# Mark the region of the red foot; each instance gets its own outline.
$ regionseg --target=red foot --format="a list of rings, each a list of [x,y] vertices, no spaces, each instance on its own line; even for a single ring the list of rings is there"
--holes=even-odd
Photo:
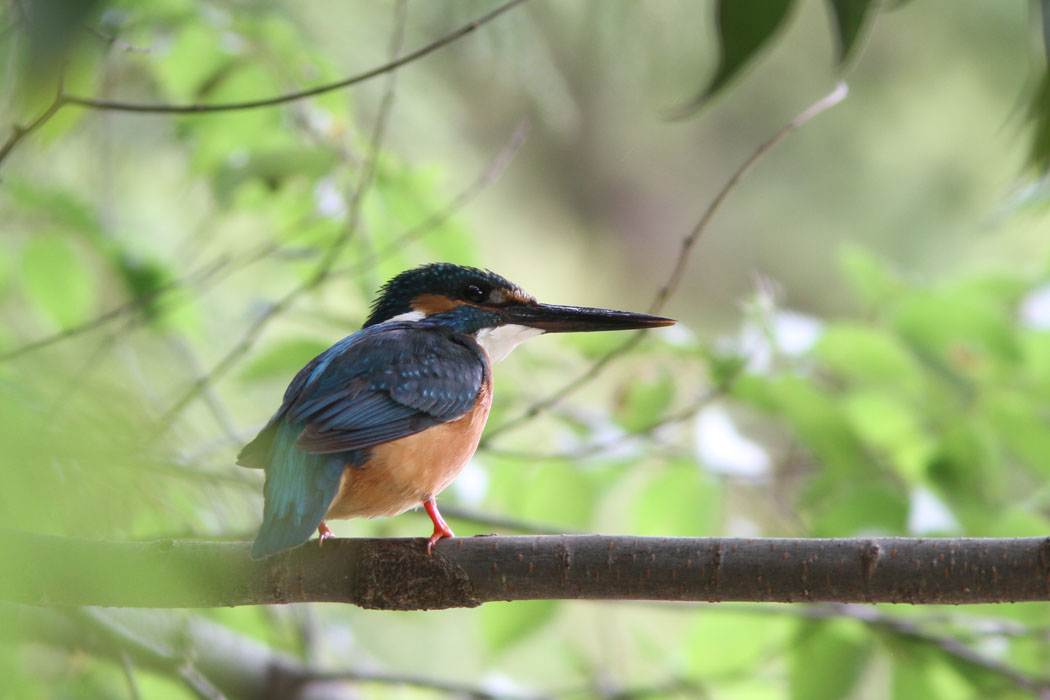
[[[331,539],[335,537],[334,533],[330,530],[325,521],[322,521],[318,527],[319,542],[319,546],[322,546],[327,539]]]
[[[433,533],[427,541],[426,545],[426,549],[428,556],[432,555],[432,548],[440,539],[454,537],[454,534],[445,521],[438,510],[436,502],[433,497],[424,502],[424,507],[434,524],[434,529]]]

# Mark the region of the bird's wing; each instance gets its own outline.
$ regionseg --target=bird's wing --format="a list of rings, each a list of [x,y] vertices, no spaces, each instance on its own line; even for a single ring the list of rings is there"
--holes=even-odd
[[[322,353],[299,372],[287,389],[282,406],[259,435],[237,456],[239,465],[266,469],[264,520],[251,552],[258,559],[306,541],[322,520],[336,493],[345,467],[365,458],[367,448],[413,434],[463,415],[472,408],[488,372],[484,351],[471,340],[440,327],[418,323],[384,323],[355,333]]]
[[[470,340],[439,327],[405,323],[351,336],[345,347],[334,346],[332,357],[312,368],[294,396],[286,396],[283,418],[287,423],[304,425],[295,446],[308,453],[321,454],[364,449],[416,433],[434,425],[460,417],[472,408],[484,380],[487,367],[481,350]]]

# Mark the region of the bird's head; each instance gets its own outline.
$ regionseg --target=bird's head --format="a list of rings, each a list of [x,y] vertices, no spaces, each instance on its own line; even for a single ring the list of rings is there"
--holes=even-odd
[[[403,272],[384,285],[364,326],[368,327],[389,321],[429,321],[443,324],[458,332],[473,336],[494,362],[502,359],[520,342],[543,333],[641,329],[672,325],[675,320],[651,315],[606,309],[541,304],[515,284],[490,271],[447,263],[432,263]]]

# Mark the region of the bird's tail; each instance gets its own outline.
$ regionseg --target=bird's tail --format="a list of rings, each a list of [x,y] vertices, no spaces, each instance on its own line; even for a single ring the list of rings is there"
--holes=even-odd
[[[262,525],[253,544],[251,556],[256,559],[264,558],[280,551],[297,546],[308,540],[320,524],[337,493],[345,462],[341,455],[311,454],[295,448],[295,439],[303,427],[282,423],[277,426],[272,442],[266,471],[264,516]]]

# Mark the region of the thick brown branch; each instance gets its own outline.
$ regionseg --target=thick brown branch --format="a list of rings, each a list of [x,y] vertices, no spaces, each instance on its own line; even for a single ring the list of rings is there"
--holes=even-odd
[[[37,605],[95,605],[129,607],[201,607],[310,602],[345,602],[376,609],[430,609],[476,606],[488,601],[535,599],[622,599],[682,601],[841,602],[890,602],[956,604],[1050,600],[1050,538],[984,539],[924,539],[902,538],[846,539],[766,539],[615,537],[597,535],[459,538],[440,541],[433,557],[425,556],[422,539],[345,539],[328,541],[322,549],[314,542],[261,562],[248,558],[248,545],[173,541],[126,543],[70,539],[5,530],[0,532],[0,599]]]

